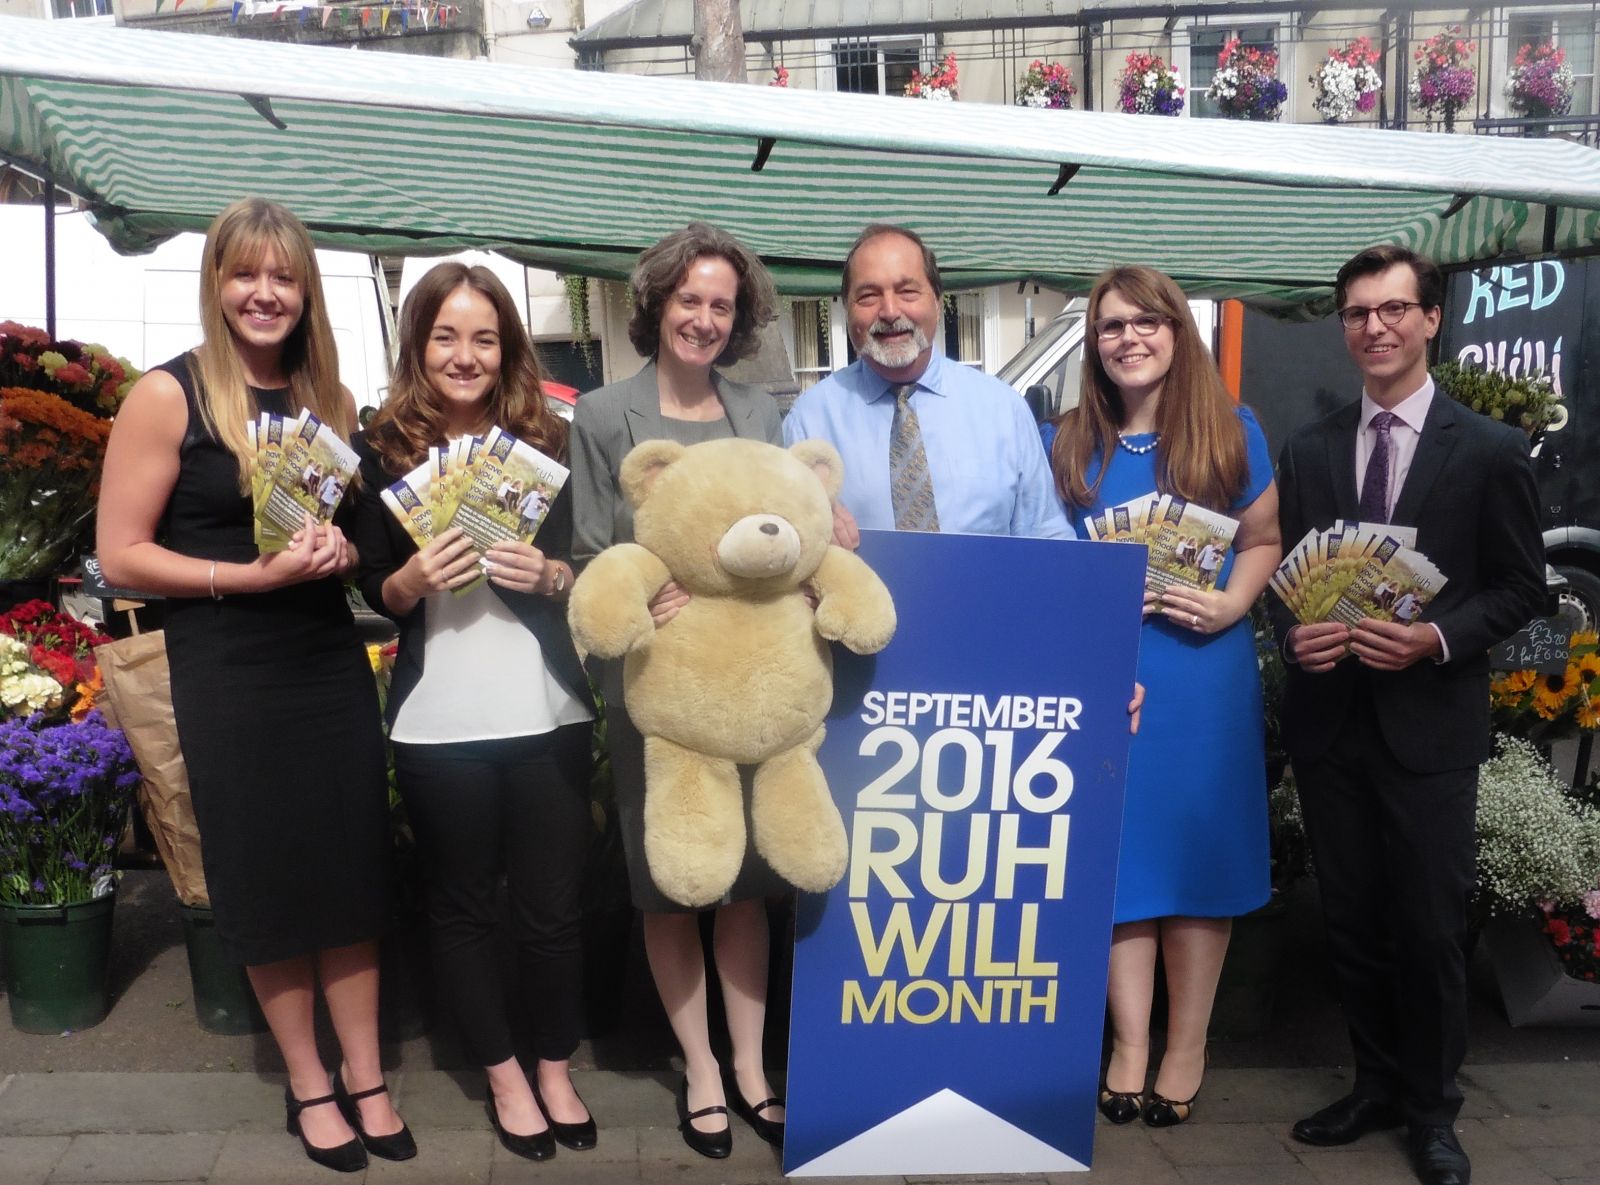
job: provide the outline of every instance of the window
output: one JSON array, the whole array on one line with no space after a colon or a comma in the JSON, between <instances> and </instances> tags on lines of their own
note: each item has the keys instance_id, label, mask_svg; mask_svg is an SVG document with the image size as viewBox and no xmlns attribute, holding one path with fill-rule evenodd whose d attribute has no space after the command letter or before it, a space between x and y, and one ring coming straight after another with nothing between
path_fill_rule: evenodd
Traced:
<instances>
[{"instance_id":1,"label":"window","mask_svg":"<svg viewBox=\"0 0 1600 1185\"><path fill-rule=\"evenodd\" d=\"M1507 69L1511 67L1520 48L1526 44L1552 44L1566 51L1566 62L1574 76L1572 115L1591 115L1597 113L1595 78L1596 28L1592 12L1587 11L1581 14L1567 15L1516 14L1508 20Z\"/></svg>"},{"instance_id":2,"label":"window","mask_svg":"<svg viewBox=\"0 0 1600 1185\"><path fill-rule=\"evenodd\" d=\"M795 299L790 310L791 351L798 388L803 392L833 371L832 357L830 300L825 299Z\"/></svg>"},{"instance_id":3,"label":"window","mask_svg":"<svg viewBox=\"0 0 1600 1185\"><path fill-rule=\"evenodd\" d=\"M947 292L943 307L943 348L948 357L965 365L982 368L984 363L984 345L985 333L982 291Z\"/></svg>"},{"instance_id":4,"label":"window","mask_svg":"<svg viewBox=\"0 0 1600 1185\"><path fill-rule=\"evenodd\" d=\"M1220 109L1208 92L1219 66L1218 57L1227 41L1237 37L1243 47L1276 51L1278 27L1274 22L1234 27L1220 26L1202 26L1191 29L1189 77L1185 80L1187 113L1195 117L1220 118ZM1278 77L1286 78L1286 66L1280 61Z\"/></svg>"},{"instance_id":5,"label":"window","mask_svg":"<svg viewBox=\"0 0 1600 1185\"><path fill-rule=\"evenodd\" d=\"M897 95L902 94L914 71L919 69L924 55L924 43L921 37L888 40L850 39L832 43L831 48L835 65L833 77L834 89L843 92Z\"/></svg>"},{"instance_id":6,"label":"window","mask_svg":"<svg viewBox=\"0 0 1600 1185\"><path fill-rule=\"evenodd\" d=\"M53 16L59 19L93 16L112 16L113 12L111 0L50 0Z\"/></svg>"}]
</instances>

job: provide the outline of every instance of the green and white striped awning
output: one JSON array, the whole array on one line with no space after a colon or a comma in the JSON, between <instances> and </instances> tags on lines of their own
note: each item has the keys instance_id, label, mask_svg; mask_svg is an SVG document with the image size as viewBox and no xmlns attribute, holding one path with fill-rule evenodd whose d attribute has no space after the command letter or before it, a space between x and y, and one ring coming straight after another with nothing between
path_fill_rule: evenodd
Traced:
<instances>
[{"instance_id":1,"label":"green and white striped awning","mask_svg":"<svg viewBox=\"0 0 1600 1185\"><path fill-rule=\"evenodd\" d=\"M729 228L770 261L784 291L798 296L835 291L841 257L864 222L884 219L916 227L935 246L952 287L1035 279L1078 292L1110 262L1146 262L1170 272L1195 295L1233 295L1280 308L1323 298L1338 263L1371 242L1402 241L1448 264L1546 252L1576 253L1600 249L1600 152L1566 142L1011 108L558 70L0 17L0 154L89 200L114 244L136 252L180 230L202 229L222 204L249 192L292 206L326 247L422 254L479 246L560 271L623 278L640 248L692 218Z\"/></svg>"}]
</instances>

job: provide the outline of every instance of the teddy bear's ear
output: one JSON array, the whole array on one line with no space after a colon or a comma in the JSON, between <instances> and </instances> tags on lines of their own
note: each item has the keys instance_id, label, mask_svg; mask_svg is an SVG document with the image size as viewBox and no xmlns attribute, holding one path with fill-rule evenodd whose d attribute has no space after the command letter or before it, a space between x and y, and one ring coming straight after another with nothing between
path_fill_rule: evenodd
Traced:
<instances>
[{"instance_id":1,"label":"teddy bear's ear","mask_svg":"<svg viewBox=\"0 0 1600 1185\"><path fill-rule=\"evenodd\" d=\"M657 478L683 455L686 446L675 441L658 439L646 442L631 450L624 459L619 474L622 490L630 505L636 509L644 502Z\"/></svg>"},{"instance_id":2,"label":"teddy bear's ear","mask_svg":"<svg viewBox=\"0 0 1600 1185\"><path fill-rule=\"evenodd\" d=\"M830 443L817 439L798 441L788 450L815 472L825 489L830 502L836 499L842 487L844 474L843 463L839 453Z\"/></svg>"}]
</instances>

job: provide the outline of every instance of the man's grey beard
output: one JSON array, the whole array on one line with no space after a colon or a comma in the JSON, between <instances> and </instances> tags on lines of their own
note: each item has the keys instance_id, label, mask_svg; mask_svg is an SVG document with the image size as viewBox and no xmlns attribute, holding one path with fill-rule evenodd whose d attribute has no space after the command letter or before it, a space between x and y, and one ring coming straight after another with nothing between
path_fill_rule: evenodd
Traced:
<instances>
[{"instance_id":1,"label":"man's grey beard","mask_svg":"<svg viewBox=\"0 0 1600 1185\"><path fill-rule=\"evenodd\" d=\"M930 343L925 333L907 317L902 317L885 327L894 331L909 331L912 336L905 344L895 345L884 342L873 334L872 329L879 327L876 321L864 336L864 341L857 352L887 370L900 370L912 365Z\"/></svg>"}]
</instances>

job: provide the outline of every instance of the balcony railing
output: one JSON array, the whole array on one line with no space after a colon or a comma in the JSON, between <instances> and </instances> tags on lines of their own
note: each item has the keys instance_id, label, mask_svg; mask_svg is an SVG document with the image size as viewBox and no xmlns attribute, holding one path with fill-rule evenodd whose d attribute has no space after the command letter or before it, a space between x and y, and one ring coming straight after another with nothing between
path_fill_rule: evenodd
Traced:
<instances>
[{"instance_id":1,"label":"balcony railing","mask_svg":"<svg viewBox=\"0 0 1600 1185\"><path fill-rule=\"evenodd\" d=\"M1475 132L1486 135L1564 138L1593 147L1600 147L1600 115L1553 117L1539 119L1515 118L1481 118L1473 120L1472 127Z\"/></svg>"}]
</instances>

